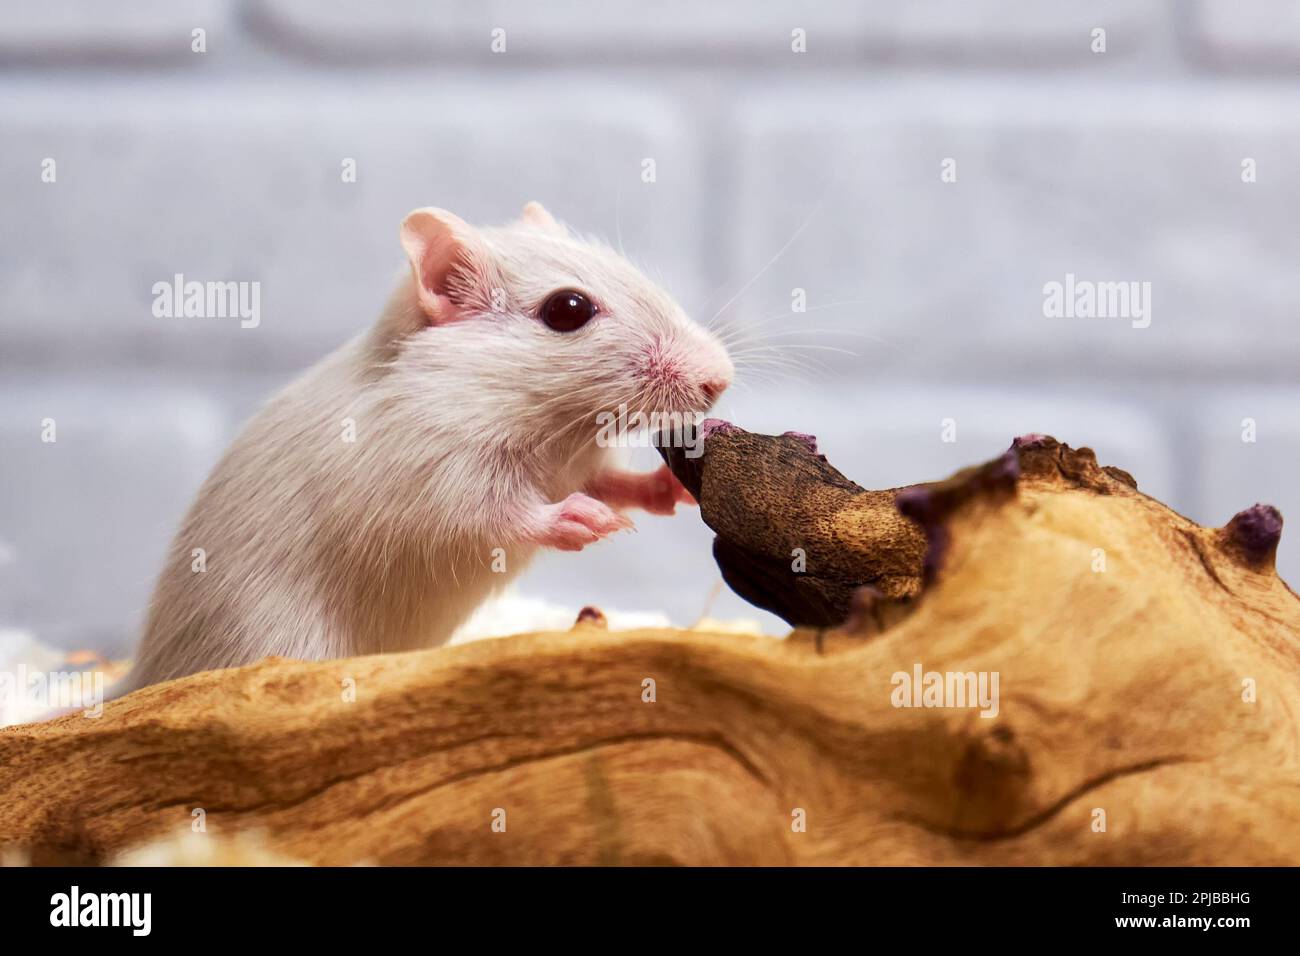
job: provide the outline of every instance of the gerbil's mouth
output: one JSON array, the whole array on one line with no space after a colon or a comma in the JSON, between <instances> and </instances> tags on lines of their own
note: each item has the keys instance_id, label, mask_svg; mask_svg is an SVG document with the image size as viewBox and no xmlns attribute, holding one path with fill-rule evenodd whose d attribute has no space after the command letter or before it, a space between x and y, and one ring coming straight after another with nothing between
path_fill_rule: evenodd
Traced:
<instances>
[{"instance_id":1,"label":"gerbil's mouth","mask_svg":"<svg viewBox=\"0 0 1300 956\"><path fill-rule=\"evenodd\" d=\"M699 387L706 403L704 408L700 411L706 411L713 407L721 395L726 389L729 383L721 379L712 379L702 382Z\"/></svg>"},{"instance_id":2,"label":"gerbil's mouth","mask_svg":"<svg viewBox=\"0 0 1300 956\"><path fill-rule=\"evenodd\" d=\"M698 414L704 414L712 409L731 383L722 377L707 377L693 383L682 382L671 390L671 401L676 403L674 407L683 411Z\"/></svg>"},{"instance_id":3,"label":"gerbil's mouth","mask_svg":"<svg viewBox=\"0 0 1300 956\"><path fill-rule=\"evenodd\" d=\"M689 352L685 353L657 341L647 349L644 355L643 380L645 384L643 398L647 410L681 414L702 414L710 410L730 384L730 373L715 369L712 362L702 366Z\"/></svg>"},{"instance_id":4,"label":"gerbil's mouth","mask_svg":"<svg viewBox=\"0 0 1300 956\"><path fill-rule=\"evenodd\" d=\"M646 411L691 416L703 415L713 407L725 386L718 387L714 384L691 386L681 383L666 384L661 382L654 382L643 397L642 403Z\"/></svg>"}]
</instances>

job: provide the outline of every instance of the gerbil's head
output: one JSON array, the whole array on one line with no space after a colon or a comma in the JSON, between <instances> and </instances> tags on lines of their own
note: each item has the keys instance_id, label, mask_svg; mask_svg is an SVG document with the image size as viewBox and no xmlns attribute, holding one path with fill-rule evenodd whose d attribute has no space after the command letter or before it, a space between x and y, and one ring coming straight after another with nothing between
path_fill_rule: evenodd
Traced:
<instances>
[{"instance_id":1,"label":"gerbil's head","mask_svg":"<svg viewBox=\"0 0 1300 956\"><path fill-rule=\"evenodd\" d=\"M418 374L423 369L457 373L456 386L467 400L477 397L499 402L514 419L553 429L579 428L603 411L698 413L708 409L733 380L734 367L719 339L693 322L669 295L608 246L573 235L536 202L525 205L520 221L498 228L475 228L442 209L415 209L403 222L400 239L412 266L414 302L398 361Z\"/></svg>"}]
</instances>

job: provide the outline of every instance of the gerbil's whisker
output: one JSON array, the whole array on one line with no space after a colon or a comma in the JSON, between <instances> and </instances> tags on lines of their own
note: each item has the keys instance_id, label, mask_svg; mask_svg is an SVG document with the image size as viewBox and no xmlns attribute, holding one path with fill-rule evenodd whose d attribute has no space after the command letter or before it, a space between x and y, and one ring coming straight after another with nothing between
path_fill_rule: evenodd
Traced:
<instances>
[{"instance_id":1,"label":"gerbil's whisker","mask_svg":"<svg viewBox=\"0 0 1300 956\"><path fill-rule=\"evenodd\" d=\"M595 417L598 411L594 407L585 410L562 426L552 429L550 434L534 447L534 454L539 454L547 448L558 439L568 437L584 423L589 421L594 432L596 425ZM573 396L566 396L567 399Z\"/></svg>"},{"instance_id":2,"label":"gerbil's whisker","mask_svg":"<svg viewBox=\"0 0 1300 956\"><path fill-rule=\"evenodd\" d=\"M626 258L621 231L621 186L616 192L616 236L620 255Z\"/></svg>"},{"instance_id":3,"label":"gerbil's whisker","mask_svg":"<svg viewBox=\"0 0 1300 956\"><path fill-rule=\"evenodd\" d=\"M798 323L800 316L842 307L872 304L870 300L841 300L812 306L801 311L788 310L749 322L741 320L736 320L739 326L743 327L759 323L765 323L785 318Z\"/></svg>"},{"instance_id":4,"label":"gerbil's whisker","mask_svg":"<svg viewBox=\"0 0 1300 956\"><path fill-rule=\"evenodd\" d=\"M777 345L769 346L754 345L737 351L733 356L738 355L753 354L760 351L783 349L790 349L824 351L834 352L855 357L860 357L858 353L845 349L832 346L796 343L781 343Z\"/></svg>"},{"instance_id":5,"label":"gerbil's whisker","mask_svg":"<svg viewBox=\"0 0 1300 956\"><path fill-rule=\"evenodd\" d=\"M745 283L739 289L723 306L718 309L710 319L706 327L711 328L713 322L733 304L746 291L780 259L806 229L810 224L829 194L831 187L836 182L833 178L827 184L822 193L802 222L795 231L784 244L760 270Z\"/></svg>"}]
</instances>

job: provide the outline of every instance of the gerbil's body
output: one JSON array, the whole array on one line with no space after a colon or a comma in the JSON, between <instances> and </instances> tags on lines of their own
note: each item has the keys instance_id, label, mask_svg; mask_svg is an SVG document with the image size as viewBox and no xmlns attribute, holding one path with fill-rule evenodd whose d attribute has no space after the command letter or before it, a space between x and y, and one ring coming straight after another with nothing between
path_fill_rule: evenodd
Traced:
<instances>
[{"instance_id":1,"label":"gerbil's body","mask_svg":"<svg viewBox=\"0 0 1300 956\"><path fill-rule=\"evenodd\" d=\"M269 655L313 659L426 647L442 643L486 597L520 571L540 546L576 550L630 524L617 509L636 505L663 514L688 497L664 470L645 476L613 471L595 440L597 413L618 410L699 412L731 381L731 364L715 339L689 321L671 299L610 250L576 239L532 203L521 222L499 229L475 229L441 210L419 210L407 217L401 237L413 267L372 330L345 345L275 397L247 426L202 488L172 547L154 595L145 632L127 690L201 670L247 663Z\"/></svg>"}]
</instances>

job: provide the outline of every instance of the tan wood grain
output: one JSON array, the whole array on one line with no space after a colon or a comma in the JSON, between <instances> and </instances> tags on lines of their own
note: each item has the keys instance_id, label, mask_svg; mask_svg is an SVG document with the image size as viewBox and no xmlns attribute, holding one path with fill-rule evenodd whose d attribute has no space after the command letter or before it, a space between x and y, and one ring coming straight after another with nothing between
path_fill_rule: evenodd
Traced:
<instances>
[{"instance_id":1,"label":"tan wood grain","mask_svg":"<svg viewBox=\"0 0 1300 956\"><path fill-rule=\"evenodd\" d=\"M925 489L912 508L926 529L934 563L930 582L910 604L867 596L848 627L781 640L676 630L608 631L584 622L569 632L509 637L430 651L311 663L273 660L151 687L109 704L99 720L76 717L0 731L0 843L30 848L35 860L102 860L125 848L190 827L193 808L203 808L212 837L257 828L273 852L319 864L1291 864L1300 862L1300 601L1273 571L1274 512L1251 509L1226 529L1204 529L1137 491L1125 472L1098 468L1090 453L1040 439L1023 442L1006 458ZM990 720L973 709L894 707L892 674L924 670L999 673L1000 713ZM853 517L862 541L898 519L890 499ZM491 827L496 809L505 809L505 832ZM655 701L643 701L645 680L654 680ZM1242 699L1248 679L1258 698Z\"/></svg>"}]
</instances>

